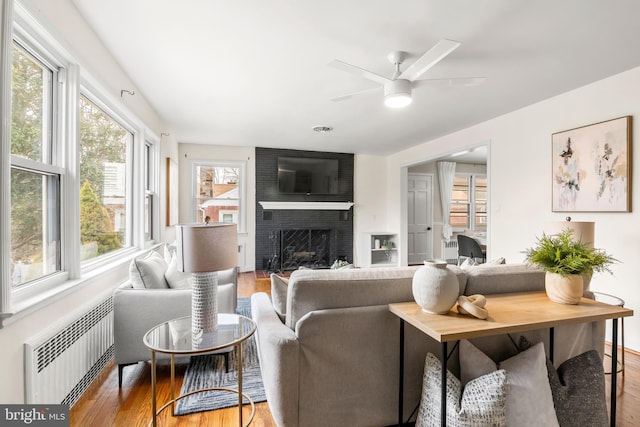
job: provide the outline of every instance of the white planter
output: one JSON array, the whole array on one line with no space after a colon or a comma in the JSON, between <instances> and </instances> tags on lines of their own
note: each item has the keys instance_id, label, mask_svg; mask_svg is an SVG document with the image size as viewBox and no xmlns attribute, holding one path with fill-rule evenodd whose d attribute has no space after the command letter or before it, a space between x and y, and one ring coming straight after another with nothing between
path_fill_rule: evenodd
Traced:
<instances>
[{"instance_id":1,"label":"white planter","mask_svg":"<svg viewBox=\"0 0 640 427\"><path fill-rule=\"evenodd\" d=\"M424 266L416 270L412 283L412 290L414 298L417 303L425 312L435 314L445 314L453 307L457 300L459 292L459 286L457 277L454 272L448 269L446 261L434 261L432 262L425 262Z\"/></svg>"},{"instance_id":2,"label":"white planter","mask_svg":"<svg viewBox=\"0 0 640 427\"><path fill-rule=\"evenodd\" d=\"M554 273L546 272L545 279L545 288L547 295L551 301L564 304L578 304L583 294L583 275L572 275L564 276Z\"/></svg>"}]
</instances>

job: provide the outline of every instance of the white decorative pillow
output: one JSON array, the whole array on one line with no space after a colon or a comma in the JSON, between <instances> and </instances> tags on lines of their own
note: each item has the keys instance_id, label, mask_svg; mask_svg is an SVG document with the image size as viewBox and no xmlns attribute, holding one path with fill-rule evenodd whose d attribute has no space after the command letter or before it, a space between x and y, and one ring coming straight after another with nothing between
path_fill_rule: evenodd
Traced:
<instances>
[{"instance_id":1,"label":"white decorative pillow","mask_svg":"<svg viewBox=\"0 0 640 427\"><path fill-rule=\"evenodd\" d=\"M543 344L539 343L524 351L496 365L494 361L467 340L461 340L460 345L460 370L462 384L472 379L493 371L497 368L506 370L509 387L506 402L506 413L509 426L537 426L544 427L559 426L547 373L545 352Z\"/></svg>"},{"instance_id":2,"label":"white decorative pillow","mask_svg":"<svg viewBox=\"0 0 640 427\"><path fill-rule=\"evenodd\" d=\"M477 265L477 262L472 258L465 258L465 259L460 266L460 268L465 269Z\"/></svg>"},{"instance_id":3,"label":"white decorative pillow","mask_svg":"<svg viewBox=\"0 0 640 427\"><path fill-rule=\"evenodd\" d=\"M129 275L134 289L166 289L168 286L164 274L168 267L163 257L155 251L150 251L147 255L142 258L134 258L131 262L129 270Z\"/></svg>"},{"instance_id":4,"label":"white decorative pillow","mask_svg":"<svg viewBox=\"0 0 640 427\"><path fill-rule=\"evenodd\" d=\"M286 315L286 306L288 289L288 285L289 279L279 276L275 274L271 274L271 294L273 306L275 310L278 314L281 319L284 319Z\"/></svg>"},{"instance_id":5,"label":"white decorative pillow","mask_svg":"<svg viewBox=\"0 0 640 427\"><path fill-rule=\"evenodd\" d=\"M176 242L175 242L171 244L167 243L164 246L164 257L166 263L170 264L172 259L177 256L177 247Z\"/></svg>"},{"instance_id":6,"label":"white decorative pillow","mask_svg":"<svg viewBox=\"0 0 640 427\"><path fill-rule=\"evenodd\" d=\"M189 289L192 287L192 283L191 279L192 277L191 273L181 272L177 270L177 258L174 254L164 275L169 287L173 289Z\"/></svg>"},{"instance_id":7,"label":"white decorative pillow","mask_svg":"<svg viewBox=\"0 0 640 427\"><path fill-rule=\"evenodd\" d=\"M494 370L488 374L468 382L463 392L460 381L447 370L447 426L478 427L502 427L507 426L505 406L507 391L506 374L504 370ZM432 354L428 352L425 362L422 395L415 427L436 427L441 425L441 362Z\"/></svg>"}]
</instances>

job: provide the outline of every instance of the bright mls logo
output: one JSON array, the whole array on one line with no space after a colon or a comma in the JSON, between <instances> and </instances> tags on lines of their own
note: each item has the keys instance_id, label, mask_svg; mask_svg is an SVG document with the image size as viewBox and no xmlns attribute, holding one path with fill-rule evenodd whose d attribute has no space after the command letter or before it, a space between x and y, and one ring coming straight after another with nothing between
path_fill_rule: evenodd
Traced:
<instances>
[{"instance_id":1,"label":"bright mls logo","mask_svg":"<svg viewBox=\"0 0 640 427\"><path fill-rule=\"evenodd\" d=\"M5 426L27 426L50 427L67 427L70 425L69 416L69 409L68 405L0 405L0 425Z\"/></svg>"}]
</instances>

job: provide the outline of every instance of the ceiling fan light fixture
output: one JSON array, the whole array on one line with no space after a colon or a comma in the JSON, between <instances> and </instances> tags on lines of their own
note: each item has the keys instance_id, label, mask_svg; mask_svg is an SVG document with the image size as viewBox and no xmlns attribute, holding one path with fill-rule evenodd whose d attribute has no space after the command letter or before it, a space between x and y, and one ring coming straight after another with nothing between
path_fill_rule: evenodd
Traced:
<instances>
[{"instance_id":1,"label":"ceiling fan light fixture","mask_svg":"<svg viewBox=\"0 0 640 427\"><path fill-rule=\"evenodd\" d=\"M402 108L407 106L412 102L411 89L411 82L403 79L399 79L397 80L391 81L385 84L384 88L385 96L385 106L392 108Z\"/></svg>"}]
</instances>

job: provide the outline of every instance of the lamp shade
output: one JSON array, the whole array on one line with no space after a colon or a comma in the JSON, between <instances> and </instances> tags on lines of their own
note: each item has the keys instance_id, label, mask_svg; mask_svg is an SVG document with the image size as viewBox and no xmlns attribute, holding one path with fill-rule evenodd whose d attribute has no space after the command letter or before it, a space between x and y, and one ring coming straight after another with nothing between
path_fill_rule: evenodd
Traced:
<instances>
[{"instance_id":1,"label":"lamp shade","mask_svg":"<svg viewBox=\"0 0 640 427\"><path fill-rule=\"evenodd\" d=\"M592 249L594 246L595 226L595 222L584 222L565 220L567 221L554 221L545 223L544 232L547 236L554 236L567 229L572 229L574 238L580 241Z\"/></svg>"},{"instance_id":2,"label":"lamp shade","mask_svg":"<svg viewBox=\"0 0 640 427\"><path fill-rule=\"evenodd\" d=\"M177 259L177 267L179 271L195 273L214 272L236 267L238 258L237 253L237 225L225 223L212 223L208 224L176 225Z\"/></svg>"}]
</instances>

